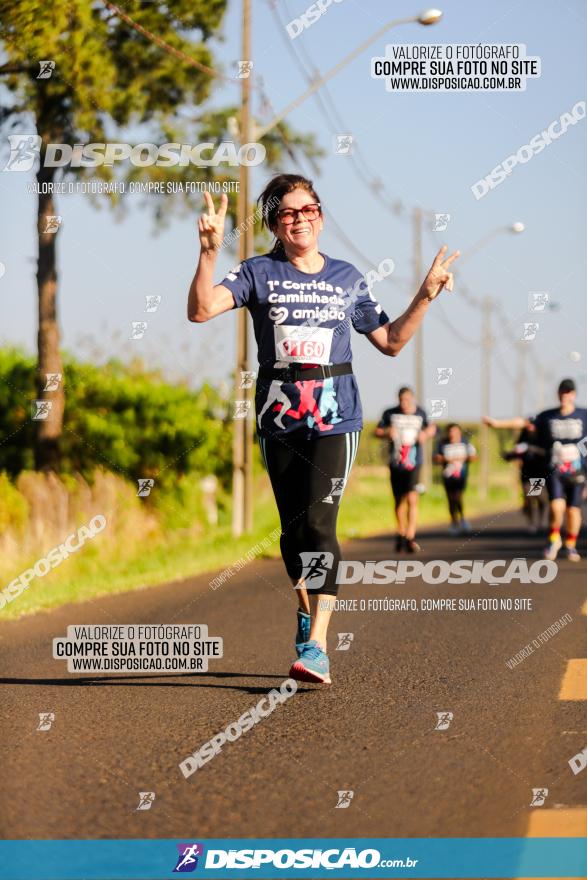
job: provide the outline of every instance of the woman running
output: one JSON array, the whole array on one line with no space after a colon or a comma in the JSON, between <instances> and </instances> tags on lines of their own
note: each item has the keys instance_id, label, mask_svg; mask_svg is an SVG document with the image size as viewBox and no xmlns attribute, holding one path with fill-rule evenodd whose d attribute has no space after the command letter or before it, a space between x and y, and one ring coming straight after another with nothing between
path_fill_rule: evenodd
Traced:
<instances>
[{"instance_id":1,"label":"woman running","mask_svg":"<svg viewBox=\"0 0 587 880\"><path fill-rule=\"evenodd\" d=\"M258 350L259 368L255 399L258 438L279 511L282 532L279 544L287 572L298 595L296 646L298 657L289 674L300 681L330 683L327 631L338 588L337 573L340 551L336 536L336 523L341 498L353 464L362 427L362 412L357 384L352 371L351 327L366 337L383 355L396 356L412 337L431 303L443 289L452 290L453 278L449 268L459 252L446 257L447 246L440 249L425 280L406 312L391 322L357 269L347 262L327 256L318 250L318 237L325 224L320 199L310 180L295 174L279 174L270 181L259 198L264 225L275 235L272 252L245 260L229 272L219 285L213 281L218 249L223 241L227 199L223 194L217 212L209 192L204 194L207 212L199 218L200 257L188 298L188 320L201 323L235 308L247 307L251 313Z\"/></svg>"},{"instance_id":2,"label":"woman running","mask_svg":"<svg viewBox=\"0 0 587 880\"><path fill-rule=\"evenodd\" d=\"M468 534L472 531L470 525L464 517L463 496L467 484L468 472L468 466L476 457L476 450L464 437L460 425L453 423L447 426L446 433L439 441L435 458L436 463L442 465L442 474L444 487L446 492L451 520L451 535Z\"/></svg>"}]
</instances>

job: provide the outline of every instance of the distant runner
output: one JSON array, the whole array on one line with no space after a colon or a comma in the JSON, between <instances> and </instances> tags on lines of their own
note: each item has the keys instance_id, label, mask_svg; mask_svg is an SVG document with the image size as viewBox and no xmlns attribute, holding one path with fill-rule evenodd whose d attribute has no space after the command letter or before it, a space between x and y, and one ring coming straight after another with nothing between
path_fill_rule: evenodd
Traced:
<instances>
[{"instance_id":1,"label":"distant runner","mask_svg":"<svg viewBox=\"0 0 587 880\"><path fill-rule=\"evenodd\" d=\"M207 211L199 219L200 257L188 298L188 319L199 324L238 307L249 308L258 347L259 369L255 400L258 438L280 515L282 558L299 600L296 639L297 660L290 669L290 676L303 681L330 683L327 631L338 588L337 573L340 551L335 531L340 501L354 461L363 424L359 393L352 367L351 328L364 336L384 355L396 356L416 332L429 306L445 287L451 291L454 280L449 268L459 252L448 256L446 247L441 248L416 296L403 314L392 322L372 295L368 282L354 266L318 251L318 237L324 225L322 206L311 181L299 175L279 174L268 183L260 197L264 225L276 236L272 252L246 259L227 273L221 284L214 284L217 254L223 242L227 197L223 195L217 212L209 192L204 194ZM261 640L268 622L260 619L253 637Z\"/></svg>"},{"instance_id":2,"label":"distant runner","mask_svg":"<svg viewBox=\"0 0 587 880\"><path fill-rule=\"evenodd\" d=\"M396 552L418 553L421 549L416 540L419 495L417 488L420 483L420 473L423 455L422 444L435 435L437 426L429 424L426 412L416 403L413 391L405 385L398 391L399 404L384 411L375 431L375 436L389 439L389 462L391 486L395 504L395 512L397 523Z\"/></svg>"},{"instance_id":3,"label":"distant runner","mask_svg":"<svg viewBox=\"0 0 587 880\"><path fill-rule=\"evenodd\" d=\"M543 448L547 454L548 470L546 481L550 502L550 529L549 544L544 553L545 558L555 560L562 546L561 531L566 511L566 524L565 547L567 558L576 563L581 558L575 546L581 526L581 509L585 477L584 468L587 450L587 409L575 407L576 387L573 379L565 379L559 384L558 393L560 406L540 413L535 419L537 444Z\"/></svg>"},{"instance_id":4,"label":"distant runner","mask_svg":"<svg viewBox=\"0 0 587 880\"><path fill-rule=\"evenodd\" d=\"M484 423L495 429L519 429L520 433L514 447L502 455L506 461L517 461L519 465L521 485L523 496L523 511L528 523L528 530L530 534L536 534L543 524L548 506L547 499L547 492L545 484L547 475L547 461L544 449L537 445L535 417L524 418L520 417L499 420L484 416Z\"/></svg>"},{"instance_id":5,"label":"distant runner","mask_svg":"<svg viewBox=\"0 0 587 880\"><path fill-rule=\"evenodd\" d=\"M447 425L446 433L438 442L434 461L442 466L443 483L447 497L451 522L451 535L468 534L472 531L469 524L464 517L463 496L467 483L469 463L475 460L476 456L475 447L463 437L462 429L457 423Z\"/></svg>"}]
</instances>

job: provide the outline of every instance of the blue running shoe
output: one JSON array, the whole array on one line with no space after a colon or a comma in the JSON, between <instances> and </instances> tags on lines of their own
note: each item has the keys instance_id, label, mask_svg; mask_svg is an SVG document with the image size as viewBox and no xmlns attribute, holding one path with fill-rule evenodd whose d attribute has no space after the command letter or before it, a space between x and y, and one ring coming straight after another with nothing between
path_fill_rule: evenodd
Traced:
<instances>
[{"instance_id":1,"label":"blue running shoe","mask_svg":"<svg viewBox=\"0 0 587 880\"><path fill-rule=\"evenodd\" d=\"M311 616L300 609L297 610L297 628L295 644L297 655L300 657L305 644L309 640L311 625Z\"/></svg>"},{"instance_id":2,"label":"blue running shoe","mask_svg":"<svg viewBox=\"0 0 587 880\"><path fill-rule=\"evenodd\" d=\"M292 666L289 673L290 677L298 681L317 683L330 684L331 680L329 672L329 660L327 655L318 644L316 640L310 640L303 645L300 657Z\"/></svg>"}]
</instances>

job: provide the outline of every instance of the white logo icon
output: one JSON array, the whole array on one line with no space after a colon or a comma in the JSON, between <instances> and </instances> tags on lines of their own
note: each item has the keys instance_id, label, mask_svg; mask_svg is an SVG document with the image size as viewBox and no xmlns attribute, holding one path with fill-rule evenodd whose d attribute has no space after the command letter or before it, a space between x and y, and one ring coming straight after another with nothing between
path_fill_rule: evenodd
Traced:
<instances>
[{"instance_id":1,"label":"white logo icon","mask_svg":"<svg viewBox=\"0 0 587 880\"><path fill-rule=\"evenodd\" d=\"M155 792L139 792L139 803L135 811L141 811L150 809L156 797Z\"/></svg>"},{"instance_id":2,"label":"white logo icon","mask_svg":"<svg viewBox=\"0 0 587 880\"><path fill-rule=\"evenodd\" d=\"M251 400L234 400L235 410L233 419L245 419L247 416L251 407Z\"/></svg>"},{"instance_id":3,"label":"white logo icon","mask_svg":"<svg viewBox=\"0 0 587 880\"><path fill-rule=\"evenodd\" d=\"M151 490L154 486L154 479L150 478L141 478L137 480L138 487L137 496L140 497L146 497L150 495Z\"/></svg>"},{"instance_id":4,"label":"white logo icon","mask_svg":"<svg viewBox=\"0 0 587 880\"><path fill-rule=\"evenodd\" d=\"M52 234L56 233L59 229L62 223L62 215L45 215L45 228L43 229L43 233L48 234Z\"/></svg>"},{"instance_id":5,"label":"white logo icon","mask_svg":"<svg viewBox=\"0 0 587 880\"><path fill-rule=\"evenodd\" d=\"M134 340L139 340L143 338L145 334L147 327L147 322L143 321L132 321L131 332L129 339Z\"/></svg>"},{"instance_id":6,"label":"white logo icon","mask_svg":"<svg viewBox=\"0 0 587 880\"><path fill-rule=\"evenodd\" d=\"M347 651L350 649L351 643L354 639L354 633L338 633L338 643L336 649L338 651Z\"/></svg>"},{"instance_id":7,"label":"white logo icon","mask_svg":"<svg viewBox=\"0 0 587 880\"><path fill-rule=\"evenodd\" d=\"M241 371L241 379L240 383L239 388L244 389L248 389L252 387L256 378L256 373L253 371Z\"/></svg>"},{"instance_id":8,"label":"white logo icon","mask_svg":"<svg viewBox=\"0 0 587 880\"><path fill-rule=\"evenodd\" d=\"M544 311L549 301L549 292L530 292L528 295L528 310L532 312L540 311Z\"/></svg>"},{"instance_id":9,"label":"white logo icon","mask_svg":"<svg viewBox=\"0 0 587 880\"><path fill-rule=\"evenodd\" d=\"M36 158L39 153L42 141L40 136L33 134L20 134L16 135L7 135L10 149L10 155L3 170L6 171L13 171L24 172L32 170Z\"/></svg>"},{"instance_id":10,"label":"white logo icon","mask_svg":"<svg viewBox=\"0 0 587 880\"><path fill-rule=\"evenodd\" d=\"M531 807L537 807L542 806L545 802L546 797L548 796L549 790L548 788L532 788L532 798L530 804Z\"/></svg>"},{"instance_id":11,"label":"white logo icon","mask_svg":"<svg viewBox=\"0 0 587 880\"><path fill-rule=\"evenodd\" d=\"M333 496L341 496L344 490L346 483L345 477L338 477L336 478L331 478L331 488L330 492L327 496L323 498L323 503L334 504Z\"/></svg>"},{"instance_id":12,"label":"white logo icon","mask_svg":"<svg viewBox=\"0 0 587 880\"><path fill-rule=\"evenodd\" d=\"M53 391L58 390L62 377L62 373L46 373L46 383L43 390L46 391Z\"/></svg>"},{"instance_id":13,"label":"white logo icon","mask_svg":"<svg viewBox=\"0 0 587 880\"><path fill-rule=\"evenodd\" d=\"M238 69L237 78L242 79L249 79L251 71L254 65L254 61L244 60L237 61Z\"/></svg>"},{"instance_id":14,"label":"white logo icon","mask_svg":"<svg viewBox=\"0 0 587 880\"><path fill-rule=\"evenodd\" d=\"M308 590L315 590L319 589L324 585L328 571L332 569L334 558L333 553L329 551L303 551L299 553L302 564L302 572L301 581L296 587L296 589L306 588Z\"/></svg>"},{"instance_id":15,"label":"white logo icon","mask_svg":"<svg viewBox=\"0 0 587 880\"><path fill-rule=\"evenodd\" d=\"M345 156L352 155L353 151L353 145L354 139L352 135L348 134L340 134L335 136L335 142L334 151L336 155L343 155Z\"/></svg>"},{"instance_id":16,"label":"white logo icon","mask_svg":"<svg viewBox=\"0 0 587 880\"><path fill-rule=\"evenodd\" d=\"M32 420L47 420L53 405L52 401L44 400L36 400L32 402Z\"/></svg>"},{"instance_id":17,"label":"white logo icon","mask_svg":"<svg viewBox=\"0 0 587 880\"><path fill-rule=\"evenodd\" d=\"M435 218L433 224L432 231L445 231L451 218L451 215L447 213L435 213Z\"/></svg>"},{"instance_id":18,"label":"white logo icon","mask_svg":"<svg viewBox=\"0 0 587 880\"><path fill-rule=\"evenodd\" d=\"M145 295L146 305L146 312L156 312L161 301L161 295Z\"/></svg>"},{"instance_id":19,"label":"white logo icon","mask_svg":"<svg viewBox=\"0 0 587 880\"><path fill-rule=\"evenodd\" d=\"M527 497L540 496L545 485L546 480L543 478L529 478L530 486L527 492Z\"/></svg>"},{"instance_id":20,"label":"white logo icon","mask_svg":"<svg viewBox=\"0 0 587 880\"><path fill-rule=\"evenodd\" d=\"M51 78L52 73L54 70L56 65L54 61L50 60L44 60L39 62L40 69L36 79L47 79Z\"/></svg>"},{"instance_id":21,"label":"white logo icon","mask_svg":"<svg viewBox=\"0 0 587 880\"><path fill-rule=\"evenodd\" d=\"M531 341L535 339L539 328L539 324L535 322L525 322L523 328L522 336L521 337L521 341Z\"/></svg>"},{"instance_id":22,"label":"white logo icon","mask_svg":"<svg viewBox=\"0 0 587 880\"><path fill-rule=\"evenodd\" d=\"M437 419L441 418L446 415L447 411L447 399L428 399L428 407L431 419Z\"/></svg>"},{"instance_id":23,"label":"white logo icon","mask_svg":"<svg viewBox=\"0 0 587 880\"><path fill-rule=\"evenodd\" d=\"M444 730L448 729L452 721L454 716L452 712L437 712L437 722L434 730Z\"/></svg>"},{"instance_id":24,"label":"white logo icon","mask_svg":"<svg viewBox=\"0 0 587 880\"><path fill-rule=\"evenodd\" d=\"M273 321L276 324L282 324L287 318L289 313L287 307L274 307L276 306L270 308L269 313L269 319Z\"/></svg>"},{"instance_id":25,"label":"white logo icon","mask_svg":"<svg viewBox=\"0 0 587 880\"><path fill-rule=\"evenodd\" d=\"M52 712L44 712L39 714L39 723L36 729L38 731L46 731L50 729L55 718L55 714Z\"/></svg>"},{"instance_id":26,"label":"white logo icon","mask_svg":"<svg viewBox=\"0 0 587 880\"><path fill-rule=\"evenodd\" d=\"M350 790L345 791L338 791L338 801L335 807L336 808L344 809L349 807L354 796L354 791Z\"/></svg>"},{"instance_id":27,"label":"white logo icon","mask_svg":"<svg viewBox=\"0 0 587 880\"><path fill-rule=\"evenodd\" d=\"M447 385L454 372L452 367L436 367L436 384L441 385Z\"/></svg>"}]
</instances>

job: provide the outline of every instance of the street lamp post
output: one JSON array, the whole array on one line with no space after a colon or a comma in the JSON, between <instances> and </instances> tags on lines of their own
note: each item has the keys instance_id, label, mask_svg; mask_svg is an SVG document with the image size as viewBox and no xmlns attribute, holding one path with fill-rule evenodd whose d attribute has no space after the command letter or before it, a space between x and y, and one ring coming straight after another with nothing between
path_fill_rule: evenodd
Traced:
<instances>
[{"instance_id":1,"label":"street lamp post","mask_svg":"<svg viewBox=\"0 0 587 880\"><path fill-rule=\"evenodd\" d=\"M491 320L492 316L493 302L489 296L484 296L482 303L482 328L481 351L481 404L484 414L490 413L491 373L491 363L493 342ZM480 430L480 447L479 451L480 463L480 475L479 494L482 499L488 498L489 484L489 428L481 419Z\"/></svg>"},{"instance_id":2,"label":"street lamp post","mask_svg":"<svg viewBox=\"0 0 587 880\"><path fill-rule=\"evenodd\" d=\"M503 233L520 234L524 232L525 228L524 222L517 221L507 225L496 227L484 236L470 248L461 255L459 259L459 268L462 267L463 263L474 255L498 235Z\"/></svg>"},{"instance_id":3,"label":"street lamp post","mask_svg":"<svg viewBox=\"0 0 587 880\"><path fill-rule=\"evenodd\" d=\"M344 68L349 63L356 58L386 32L394 27L402 24L417 23L424 25L431 25L437 23L442 16L442 11L435 9L429 9L416 16L393 20L385 24L370 37L328 71L311 84L308 89L276 115L270 122L256 131L256 137L260 138L286 117L292 111L329 80Z\"/></svg>"}]
</instances>

